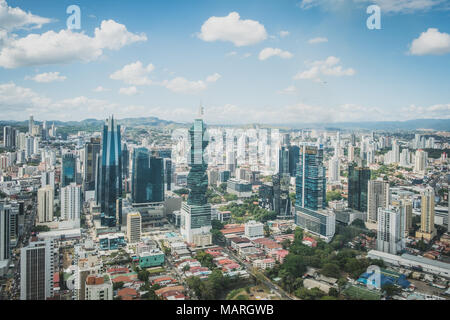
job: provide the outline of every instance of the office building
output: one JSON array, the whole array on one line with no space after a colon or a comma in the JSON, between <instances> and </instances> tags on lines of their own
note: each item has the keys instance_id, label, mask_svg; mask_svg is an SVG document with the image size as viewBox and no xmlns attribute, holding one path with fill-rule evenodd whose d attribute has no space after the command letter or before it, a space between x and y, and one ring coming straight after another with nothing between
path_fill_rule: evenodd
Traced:
<instances>
[{"instance_id":1,"label":"office building","mask_svg":"<svg viewBox=\"0 0 450 320\"><path fill-rule=\"evenodd\" d=\"M433 187L428 187L423 191L421 193L421 224L420 228L416 233L416 238L422 238L428 241L432 240L436 235L436 230L434 225L435 215L435 195Z\"/></svg>"},{"instance_id":2,"label":"office building","mask_svg":"<svg viewBox=\"0 0 450 320\"><path fill-rule=\"evenodd\" d=\"M240 198L246 198L251 197L252 193L252 186L248 181L232 178L227 181L227 191L228 193L237 195Z\"/></svg>"},{"instance_id":3,"label":"office building","mask_svg":"<svg viewBox=\"0 0 450 320\"><path fill-rule=\"evenodd\" d=\"M95 181L97 174L97 164L96 166L97 157L100 153L101 147L101 140L98 138L93 138L88 142L86 144L84 150L84 180L83 178L84 186L84 191L91 191L95 190Z\"/></svg>"},{"instance_id":4,"label":"office building","mask_svg":"<svg viewBox=\"0 0 450 320\"><path fill-rule=\"evenodd\" d=\"M65 187L61 188L60 194L61 210L61 219L68 221L79 221L81 214L81 187L75 183L71 183L71 184Z\"/></svg>"},{"instance_id":5,"label":"office building","mask_svg":"<svg viewBox=\"0 0 450 320\"><path fill-rule=\"evenodd\" d=\"M34 121L34 119L32 115L30 115L28 126L28 133L29 135L33 135Z\"/></svg>"},{"instance_id":6,"label":"office building","mask_svg":"<svg viewBox=\"0 0 450 320\"><path fill-rule=\"evenodd\" d=\"M11 252L10 251L10 241L11 237L10 232L10 227L11 207L4 203L0 203L0 261L9 260Z\"/></svg>"},{"instance_id":7,"label":"office building","mask_svg":"<svg viewBox=\"0 0 450 320\"><path fill-rule=\"evenodd\" d=\"M370 179L371 174L369 169L364 167L360 167L353 163L349 165L348 170L348 207L355 210L363 212L367 212L367 205L368 183Z\"/></svg>"},{"instance_id":8,"label":"office building","mask_svg":"<svg viewBox=\"0 0 450 320\"><path fill-rule=\"evenodd\" d=\"M145 203L160 202L164 201L164 163L162 158L151 156L149 150L145 148L139 148L134 150L133 156L132 173L132 198L134 203L140 204Z\"/></svg>"},{"instance_id":9,"label":"office building","mask_svg":"<svg viewBox=\"0 0 450 320\"><path fill-rule=\"evenodd\" d=\"M62 188L67 186L72 183L76 183L77 165L77 159L75 154L71 153L67 153L62 156L62 161L61 182L61 186Z\"/></svg>"},{"instance_id":10,"label":"office building","mask_svg":"<svg viewBox=\"0 0 450 320\"><path fill-rule=\"evenodd\" d=\"M368 182L368 191L367 202L368 200L367 207L368 213L367 217L368 221L373 223L377 222L378 210L380 208L388 208L390 201L390 194L389 183L385 181L379 180L372 180Z\"/></svg>"},{"instance_id":11,"label":"office building","mask_svg":"<svg viewBox=\"0 0 450 320\"><path fill-rule=\"evenodd\" d=\"M328 178L330 182L339 182L340 178L340 162L338 157L336 156L335 156L329 160L329 169Z\"/></svg>"},{"instance_id":12,"label":"office building","mask_svg":"<svg viewBox=\"0 0 450 320\"><path fill-rule=\"evenodd\" d=\"M117 221L122 218L116 214L122 210L116 206L122 202L118 201L122 196L122 165L121 136L120 125L117 125L113 117L110 117L106 122L103 128L102 137L102 149L100 157L96 189L96 199L101 208L101 226L113 227L117 226Z\"/></svg>"},{"instance_id":13,"label":"office building","mask_svg":"<svg viewBox=\"0 0 450 320\"><path fill-rule=\"evenodd\" d=\"M50 186L46 186L39 189L37 194L38 208L38 219L39 223L49 222L53 221L54 203L54 189Z\"/></svg>"},{"instance_id":14,"label":"office building","mask_svg":"<svg viewBox=\"0 0 450 320\"><path fill-rule=\"evenodd\" d=\"M45 241L30 242L28 246L21 249L21 257L20 294L20 300L45 300L53 296L54 251L54 244L50 239Z\"/></svg>"},{"instance_id":15,"label":"office building","mask_svg":"<svg viewBox=\"0 0 450 320\"><path fill-rule=\"evenodd\" d=\"M140 241L141 240L142 222L141 214L139 212L135 212L133 213L128 213L127 216L127 239L129 243L136 243Z\"/></svg>"},{"instance_id":16,"label":"office building","mask_svg":"<svg viewBox=\"0 0 450 320\"><path fill-rule=\"evenodd\" d=\"M295 177L296 175L297 164L299 163L300 157L300 148L297 146L290 146L288 147L289 151L289 172L291 177Z\"/></svg>"},{"instance_id":17,"label":"office building","mask_svg":"<svg viewBox=\"0 0 450 320\"><path fill-rule=\"evenodd\" d=\"M324 209L326 206L326 170L323 164L323 148L308 144L301 145L300 161L297 172L296 181L296 207L305 208L312 210Z\"/></svg>"},{"instance_id":18,"label":"office building","mask_svg":"<svg viewBox=\"0 0 450 320\"><path fill-rule=\"evenodd\" d=\"M5 126L3 129L3 142L4 148L11 149L17 148L16 147L16 142L17 130L14 128L10 126Z\"/></svg>"},{"instance_id":19,"label":"office building","mask_svg":"<svg viewBox=\"0 0 450 320\"><path fill-rule=\"evenodd\" d=\"M381 207L378 208L378 215L377 219L378 223L377 234L377 250L380 251L392 254L396 254L401 252L405 248L404 241L404 231L402 230L403 222L402 211L398 207L390 206L389 208L385 208Z\"/></svg>"},{"instance_id":20,"label":"office building","mask_svg":"<svg viewBox=\"0 0 450 320\"><path fill-rule=\"evenodd\" d=\"M204 156L204 152L208 144L209 139L206 133L206 127L202 119L196 119L189 131L190 149L188 161L190 169L187 179L187 186L190 191L187 202L182 202L181 215L181 224L180 229L181 233L187 242L202 246L211 244L212 240L211 233L211 205L207 203L206 192L208 187L207 166ZM202 111L199 113L202 115Z\"/></svg>"},{"instance_id":21,"label":"office building","mask_svg":"<svg viewBox=\"0 0 450 320\"><path fill-rule=\"evenodd\" d=\"M55 171L53 170L51 171L45 171L41 173L41 187L50 186L53 188L55 188Z\"/></svg>"}]
</instances>

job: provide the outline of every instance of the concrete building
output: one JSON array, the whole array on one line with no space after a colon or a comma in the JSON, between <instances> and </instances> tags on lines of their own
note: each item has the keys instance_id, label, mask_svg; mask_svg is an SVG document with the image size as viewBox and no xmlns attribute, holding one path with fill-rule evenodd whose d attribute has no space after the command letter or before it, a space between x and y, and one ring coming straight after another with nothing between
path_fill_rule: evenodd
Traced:
<instances>
[{"instance_id":1,"label":"concrete building","mask_svg":"<svg viewBox=\"0 0 450 320\"><path fill-rule=\"evenodd\" d=\"M54 246L53 241L48 240L46 241L41 241L31 242L28 246L21 249L21 254L20 299L23 300L45 300L53 296L54 251Z\"/></svg>"},{"instance_id":2,"label":"concrete building","mask_svg":"<svg viewBox=\"0 0 450 320\"><path fill-rule=\"evenodd\" d=\"M61 204L61 218L68 221L79 221L81 212L81 186L76 185L76 183L72 183L65 187L61 188L60 196Z\"/></svg>"},{"instance_id":3,"label":"concrete building","mask_svg":"<svg viewBox=\"0 0 450 320\"><path fill-rule=\"evenodd\" d=\"M367 196L368 205L367 203L368 213L367 217L368 221L373 223L377 222L378 210L380 208L386 208L389 204L390 200L390 196L389 183L381 180L372 180L368 182L368 198Z\"/></svg>"},{"instance_id":4,"label":"concrete building","mask_svg":"<svg viewBox=\"0 0 450 320\"><path fill-rule=\"evenodd\" d=\"M39 189L37 197L38 203L38 219L39 223L49 222L53 221L54 199L54 189L50 186L46 186Z\"/></svg>"},{"instance_id":5,"label":"concrete building","mask_svg":"<svg viewBox=\"0 0 450 320\"><path fill-rule=\"evenodd\" d=\"M0 261L8 261L10 258L10 222L11 210L10 206L0 202Z\"/></svg>"},{"instance_id":6,"label":"concrete building","mask_svg":"<svg viewBox=\"0 0 450 320\"><path fill-rule=\"evenodd\" d=\"M424 174L425 174L427 166L428 157L428 153L423 150L419 149L420 150L417 150L415 154L414 171L415 173Z\"/></svg>"},{"instance_id":7,"label":"concrete building","mask_svg":"<svg viewBox=\"0 0 450 320\"><path fill-rule=\"evenodd\" d=\"M378 220L377 239L377 250L380 251L395 254L402 251L405 247L404 242L404 232L402 229L403 226L401 212L398 207L392 207L386 208L378 208L378 215L377 222Z\"/></svg>"},{"instance_id":8,"label":"concrete building","mask_svg":"<svg viewBox=\"0 0 450 320\"><path fill-rule=\"evenodd\" d=\"M129 213L127 216L127 238L129 243L135 243L140 241L141 239L142 225L142 220L141 216L139 212L134 212L136 213Z\"/></svg>"},{"instance_id":9,"label":"concrete building","mask_svg":"<svg viewBox=\"0 0 450 320\"><path fill-rule=\"evenodd\" d=\"M250 222L245 223L245 236L252 239L253 238L257 238L264 237L264 224L253 220L249 221Z\"/></svg>"},{"instance_id":10,"label":"concrete building","mask_svg":"<svg viewBox=\"0 0 450 320\"><path fill-rule=\"evenodd\" d=\"M422 238L429 241L436 235L436 230L434 225L435 215L435 196L433 187L427 187L421 194L421 225L420 229L416 233L416 238Z\"/></svg>"},{"instance_id":11,"label":"concrete building","mask_svg":"<svg viewBox=\"0 0 450 320\"><path fill-rule=\"evenodd\" d=\"M105 275L101 276L92 275L87 277L86 281L85 290L85 300L113 300L113 286L111 281L109 277Z\"/></svg>"}]
</instances>

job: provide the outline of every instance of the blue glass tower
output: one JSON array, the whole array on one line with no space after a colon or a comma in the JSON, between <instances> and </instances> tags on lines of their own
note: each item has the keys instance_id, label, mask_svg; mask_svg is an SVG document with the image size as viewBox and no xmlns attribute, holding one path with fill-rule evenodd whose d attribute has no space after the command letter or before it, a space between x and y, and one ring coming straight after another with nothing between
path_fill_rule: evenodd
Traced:
<instances>
[{"instance_id":1,"label":"blue glass tower","mask_svg":"<svg viewBox=\"0 0 450 320\"><path fill-rule=\"evenodd\" d=\"M117 223L117 220L122 220L117 216L122 211L116 206L122 202L116 201L122 197L122 162L121 139L120 126L116 124L114 118L109 118L104 126L102 136L102 150L101 152L97 195L97 199L101 207L101 226L115 227Z\"/></svg>"},{"instance_id":2,"label":"blue glass tower","mask_svg":"<svg viewBox=\"0 0 450 320\"><path fill-rule=\"evenodd\" d=\"M67 153L62 156L62 163L61 182L61 186L62 188L67 186L71 184L72 183L76 182L76 157L75 155L71 153Z\"/></svg>"},{"instance_id":3,"label":"blue glass tower","mask_svg":"<svg viewBox=\"0 0 450 320\"><path fill-rule=\"evenodd\" d=\"M132 197L134 203L143 203L160 202L164 201L164 163L162 158L151 156L149 150L145 148L139 148L134 150L132 168Z\"/></svg>"},{"instance_id":4,"label":"blue glass tower","mask_svg":"<svg viewBox=\"0 0 450 320\"><path fill-rule=\"evenodd\" d=\"M304 208L314 210L324 209L326 206L326 170L323 164L323 150L322 146L318 147L313 145L308 145L306 144L301 146L300 155L300 161L297 168L296 183L296 208Z\"/></svg>"}]
</instances>

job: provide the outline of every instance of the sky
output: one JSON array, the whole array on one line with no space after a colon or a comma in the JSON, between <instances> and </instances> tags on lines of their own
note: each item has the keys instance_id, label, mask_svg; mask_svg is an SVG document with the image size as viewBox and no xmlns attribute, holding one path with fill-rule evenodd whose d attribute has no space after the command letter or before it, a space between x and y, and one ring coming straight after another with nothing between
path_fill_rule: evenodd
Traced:
<instances>
[{"instance_id":1,"label":"sky","mask_svg":"<svg viewBox=\"0 0 450 320\"><path fill-rule=\"evenodd\" d=\"M0 120L25 120L32 114L36 120L62 120L105 119L112 113L116 118L153 117L187 123L196 118L200 104L205 108L205 121L212 124L350 122L450 118L450 2L445 0L199 0L192 1L174 0L125 1L115 0L39 0L0 0ZM381 29L369 29L367 8L375 3L380 9ZM72 19L73 11L67 9L73 4L80 8L80 19ZM68 28L68 21L79 22L79 29Z\"/></svg>"}]
</instances>

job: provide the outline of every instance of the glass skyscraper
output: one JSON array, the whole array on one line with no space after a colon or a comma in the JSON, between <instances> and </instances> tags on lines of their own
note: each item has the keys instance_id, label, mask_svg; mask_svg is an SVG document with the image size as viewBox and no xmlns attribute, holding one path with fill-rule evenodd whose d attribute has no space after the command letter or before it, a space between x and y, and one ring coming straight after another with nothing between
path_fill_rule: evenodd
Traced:
<instances>
[{"instance_id":1,"label":"glass skyscraper","mask_svg":"<svg viewBox=\"0 0 450 320\"><path fill-rule=\"evenodd\" d=\"M295 177L296 175L297 164L299 163L300 152L300 148L297 146L289 146L289 172L291 176L291 177Z\"/></svg>"},{"instance_id":2,"label":"glass skyscraper","mask_svg":"<svg viewBox=\"0 0 450 320\"><path fill-rule=\"evenodd\" d=\"M298 165L296 179L296 207L314 210L324 209L326 206L326 170L323 164L323 146L318 146L305 144L301 146L300 155L300 161Z\"/></svg>"},{"instance_id":3,"label":"glass skyscraper","mask_svg":"<svg viewBox=\"0 0 450 320\"><path fill-rule=\"evenodd\" d=\"M76 183L76 158L75 154L69 153L62 155L62 162L61 183L61 188L65 187L71 184L72 183Z\"/></svg>"},{"instance_id":4,"label":"glass skyscraper","mask_svg":"<svg viewBox=\"0 0 450 320\"><path fill-rule=\"evenodd\" d=\"M369 168L363 167L358 167L355 163L351 163L348 168L348 207L355 210L362 212L367 212L368 188L368 183L370 179L371 174Z\"/></svg>"},{"instance_id":5,"label":"glass skyscraper","mask_svg":"<svg viewBox=\"0 0 450 320\"><path fill-rule=\"evenodd\" d=\"M134 150L132 168L132 198L134 203L143 203L160 202L164 201L164 163L162 158L152 156L147 148L139 148Z\"/></svg>"},{"instance_id":6,"label":"glass skyscraper","mask_svg":"<svg viewBox=\"0 0 450 320\"><path fill-rule=\"evenodd\" d=\"M102 149L100 158L99 171L97 185L97 200L101 207L101 226L113 227L116 226L117 220L121 220L119 216L118 219L116 214L121 212L120 208L117 208L117 204L122 203L118 200L122 195L122 161L121 138L120 125L117 125L113 117L111 117L106 122L103 129L102 138Z\"/></svg>"},{"instance_id":7,"label":"glass skyscraper","mask_svg":"<svg viewBox=\"0 0 450 320\"><path fill-rule=\"evenodd\" d=\"M91 141L86 143L85 148L85 154L84 167L85 165L84 174L84 190L86 191L95 190L95 180L97 172L97 168L96 163L97 156L100 152L101 148L101 143L100 139L95 138L91 138Z\"/></svg>"},{"instance_id":8,"label":"glass skyscraper","mask_svg":"<svg viewBox=\"0 0 450 320\"><path fill-rule=\"evenodd\" d=\"M187 178L187 186L190 190L187 202L182 202L181 215L180 231L187 242L195 244L199 246L210 245L212 240L211 233L211 205L207 203L206 192L208 187L207 164L205 157L205 150L208 144L209 140L206 133L206 127L201 119L196 119L193 125L189 130L190 150L188 161L190 167L190 171Z\"/></svg>"}]
</instances>

